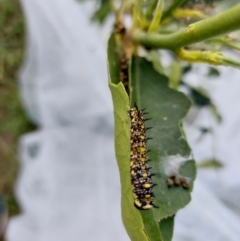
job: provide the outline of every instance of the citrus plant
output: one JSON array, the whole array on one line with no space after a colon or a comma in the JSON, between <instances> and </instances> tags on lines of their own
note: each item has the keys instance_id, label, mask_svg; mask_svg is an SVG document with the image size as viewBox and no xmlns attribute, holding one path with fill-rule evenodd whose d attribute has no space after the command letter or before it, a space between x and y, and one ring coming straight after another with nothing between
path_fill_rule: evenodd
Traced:
<instances>
[{"instance_id":1,"label":"citrus plant","mask_svg":"<svg viewBox=\"0 0 240 241\"><path fill-rule=\"evenodd\" d=\"M172 239L175 213L190 202L193 185L196 175L196 168L192 153L185 137L181 122L188 112L192 103L189 97L178 90L180 85L183 73L191 69L191 63L205 63L209 65L240 67L240 62L226 56L220 52L223 48L238 49L237 38L227 34L240 28L240 4L234 4L228 9L220 12L222 5L217 5L215 1L203 1L199 4L194 4L194 1L178 0L171 1L157 0L137 0L107 1L102 0L100 7L93 17L102 21L112 11L115 17L114 27L108 43L108 61L109 85L113 98L115 122L115 150L120 173L122 198L121 202L123 223L131 240L136 241L153 241L157 240L168 241ZM134 193L136 189L132 172L134 172L133 163L141 162L140 157L147 153L146 165L151 167L151 181L158 186L144 188L142 183L142 191L149 193L153 192L151 199L158 208L143 208L146 203L139 207L134 206L134 202L145 199ZM135 106L140 110L145 108L147 113L145 118L150 118L143 128L143 135L154 139L145 139L144 146L146 152L136 151L132 145L133 135L139 135L132 129L132 121L126 113ZM210 100L200 91L192 89L192 96L196 104L204 105L210 104ZM162 64L164 56L167 56L159 50L167 50L172 61L167 67ZM142 170L137 169L139 181L143 178ZM218 74L218 70L211 67L209 72ZM144 145L137 141L134 146ZM137 161L133 154L138 154ZM148 154L146 150L152 150Z\"/></svg>"}]
</instances>

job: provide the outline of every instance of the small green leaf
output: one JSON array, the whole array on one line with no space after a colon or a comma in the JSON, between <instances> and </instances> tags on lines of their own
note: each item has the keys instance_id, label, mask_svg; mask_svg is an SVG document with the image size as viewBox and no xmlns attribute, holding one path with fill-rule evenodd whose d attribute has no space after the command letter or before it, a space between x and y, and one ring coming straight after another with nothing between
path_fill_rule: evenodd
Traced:
<instances>
[{"instance_id":1,"label":"small green leaf","mask_svg":"<svg viewBox=\"0 0 240 241\"><path fill-rule=\"evenodd\" d=\"M147 52L147 57L146 55L147 60L152 62L155 70L162 74L164 73L164 71L163 66L162 66L160 61L158 60L160 60L160 56L159 51L155 50L151 50Z\"/></svg>"},{"instance_id":2,"label":"small green leaf","mask_svg":"<svg viewBox=\"0 0 240 241\"><path fill-rule=\"evenodd\" d=\"M211 101L210 99L204 91L200 89L196 89L189 87L190 89L190 95L192 99L196 105L201 107L206 106L207 106L211 105Z\"/></svg>"},{"instance_id":3,"label":"small green leaf","mask_svg":"<svg viewBox=\"0 0 240 241\"><path fill-rule=\"evenodd\" d=\"M192 70L192 65L191 64L188 64L184 67L183 68L182 72L183 70L183 74L185 74Z\"/></svg>"},{"instance_id":4,"label":"small green leaf","mask_svg":"<svg viewBox=\"0 0 240 241\"><path fill-rule=\"evenodd\" d=\"M201 161L198 165L199 168L222 168L223 166L223 164L219 161L215 159L208 159L210 160L205 160Z\"/></svg>"},{"instance_id":5,"label":"small green leaf","mask_svg":"<svg viewBox=\"0 0 240 241\"><path fill-rule=\"evenodd\" d=\"M111 12L111 0L101 0L100 7L96 11L92 17L93 20L95 21L99 21L101 23L105 22L104 21Z\"/></svg>"},{"instance_id":6,"label":"small green leaf","mask_svg":"<svg viewBox=\"0 0 240 241\"><path fill-rule=\"evenodd\" d=\"M207 75L210 76L217 77L221 74L220 73L217 69L213 67L209 67L209 70Z\"/></svg>"},{"instance_id":7,"label":"small green leaf","mask_svg":"<svg viewBox=\"0 0 240 241\"><path fill-rule=\"evenodd\" d=\"M150 2L146 10L145 17L148 19L152 18L153 13L155 8L156 8L158 1L159 0L154 0Z\"/></svg>"},{"instance_id":8,"label":"small green leaf","mask_svg":"<svg viewBox=\"0 0 240 241\"><path fill-rule=\"evenodd\" d=\"M177 90L180 82L181 80L182 72L182 68L179 62L178 61L174 61L174 63L173 61L169 67L170 71L169 72L169 83L171 88Z\"/></svg>"},{"instance_id":9,"label":"small green leaf","mask_svg":"<svg viewBox=\"0 0 240 241\"><path fill-rule=\"evenodd\" d=\"M223 120L222 119L221 115L218 110L216 106L212 104L210 105L210 109L213 115L219 123Z\"/></svg>"},{"instance_id":10,"label":"small green leaf","mask_svg":"<svg viewBox=\"0 0 240 241\"><path fill-rule=\"evenodd\" d=\"M224 66L230 66L236 68L240 68L240 62L226 56L219 52L204 51L194 50L187 50L183 48L181 48L175 52L179 59L192 63L206 63L217 66L223 65ZM188 25L190 29L194 27L193 23L192 25Z\"/></svg>"},{"instance_id":11,"label":"small green leaf","mask_svg":"<svg viewBox=\"0 0 240 241\"><path fill-rule=\"evenodd\" d=\"M174 216L172 216L165 219L162 219L159 224L162 235L163 240L166 241L171 241L173 236L174 219Z\"/></svg>"},{"instance_id":12,"label":"small green leaf","mask_svg":"<svg viewBox=\"0 0 240 241\"><path fill-rule=\"evenodd\" d=\"M148 30L150 32L158 31L157 30L159 27L161 21L162 13L164 5L164 0L158 0L156 8L154 12L154 15Z\"/></svg>"}]
</instances>

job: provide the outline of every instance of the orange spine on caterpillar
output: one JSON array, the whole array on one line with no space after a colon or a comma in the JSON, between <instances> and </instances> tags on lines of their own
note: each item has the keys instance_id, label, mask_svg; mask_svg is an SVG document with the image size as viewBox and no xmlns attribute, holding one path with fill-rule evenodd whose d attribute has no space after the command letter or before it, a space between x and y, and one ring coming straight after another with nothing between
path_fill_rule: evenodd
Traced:
<instances>
[{"instance_id":1,"label":"orange spine on caterpillar","mask_svg":"<svg viewBox=\"0 0 240 241\"><path fill-rule=\"evenodd\" d=\"M128 114L131 120L130 135L130 143L131 147L130 160L130 166L131 180L134 199L134 203L135 207L141 210L147 210L153 207L158 208L158 206L154 205L153 202L154 193L153 192L153 187L157 185L152 183L151 177L155 174L150 174L150 168L148 164L149 159L147 154L150 150L147 149L147 140L152 139L146 137L146 131L152 127L145 128L145 121L150 120L144 118L144 114L148 114L142 112L145 110L139 110L135 103L135 107L130 109L128 112Z\"/></svg>"}]
</instances>

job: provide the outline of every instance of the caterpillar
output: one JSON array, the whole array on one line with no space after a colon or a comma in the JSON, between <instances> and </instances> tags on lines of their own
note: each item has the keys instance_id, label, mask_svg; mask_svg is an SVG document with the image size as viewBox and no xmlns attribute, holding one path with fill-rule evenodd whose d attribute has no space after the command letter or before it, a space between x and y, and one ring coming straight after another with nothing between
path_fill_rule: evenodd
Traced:
<instances>
[{"instance_id":1,"label":"caterpillar","mask_svg":"<svg viewBox=\"0 0 240 241\"><path fill-rule=\"evenodd\" d=\"M123 51L121 54L120 52L118 56L119 60L120 69L119 76L120 80L123 84L127 93L129 94L129 81L128 64L128 59L125 53Z\"/></svg>"},{"instance_id":2,"label":"caterpillar","mask_svg":"<svg viewBox=\"0 0 240 241\"><path fill-rule=\"evenodd\" d=\"M134 200L135 207L141 210L147 210L153 208L157 208L159 207L153 204L154 193L153 192L153 187L157 185L152 183L151 177L155 174L150 174L150 168L152 168L148 166L148 161L149 161L147 153L151 150L148 150L147 145L147 141L153 138L146 138L146 131L152 127L145 128L145 121L150 120L144 118L144 114L148 114L142 112L145 110L139 110L136 103L134 107L127 111L131 121L130 132L130 144L131 148L130 157L130 166L131 182Z\"/></svg>"}]
</instances>

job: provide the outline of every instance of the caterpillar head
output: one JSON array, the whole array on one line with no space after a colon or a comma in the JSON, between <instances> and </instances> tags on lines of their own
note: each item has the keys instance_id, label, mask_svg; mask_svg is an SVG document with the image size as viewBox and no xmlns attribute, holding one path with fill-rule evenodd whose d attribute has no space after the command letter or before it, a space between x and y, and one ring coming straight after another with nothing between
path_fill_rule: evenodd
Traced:
<instances>
[{"instance_id":1,"label":"caterpillar head","mask_svg":"<svg viewBox=\"0 0 240 241\"><path fill-rule=\"evenodd\" d=\"M139 209L140 210L146 210L150 209L154 207L159 208L153 204L152 201L147 200L142 202L141 203L139 199L135 199L134 203L135 207Z\"/></svg>"}]
</instances>

